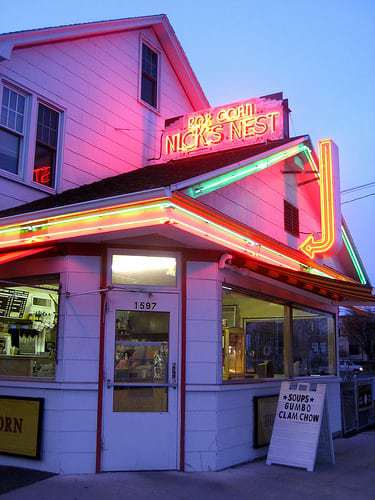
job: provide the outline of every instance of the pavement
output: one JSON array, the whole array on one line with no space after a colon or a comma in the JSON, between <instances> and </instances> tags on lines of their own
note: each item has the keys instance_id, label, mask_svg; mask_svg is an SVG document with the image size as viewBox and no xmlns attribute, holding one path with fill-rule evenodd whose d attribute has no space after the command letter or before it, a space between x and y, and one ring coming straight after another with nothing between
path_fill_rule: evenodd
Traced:
<instances>
[{"instance_id":1,"label":"pavement","mask_svg":"<svg viewBox=\"0 0 375 500\"><path fill-rule=\"evenodd\" d=\"M263 459L218 472L191 473L171 472L129 472L71 475L56 475L27 486L22 486L1 496L1 500L93 500L97 499L114 500L136 499L141 500L164 500L168 499L181 500L219 500L223 499L280 500L375 500L375 430L369 430L349 438L341 438L334 441L336 465L317 465L314 472L274 465L268 467ZM6 478L0 468L0 485Z\"/></svg>"},{"instance_id":2,"label":"pavement","mask_svg":"<svg viewBox=\"0 0 375 500\"><path fill-rule=\"evenodd\" d=\"M23 469L12 467L0 466L0 495L9 491L25 486L30 485L34 483L48 478L53 476L55 474L52 473L27 469Z\"/></svg>"}]
</instances>

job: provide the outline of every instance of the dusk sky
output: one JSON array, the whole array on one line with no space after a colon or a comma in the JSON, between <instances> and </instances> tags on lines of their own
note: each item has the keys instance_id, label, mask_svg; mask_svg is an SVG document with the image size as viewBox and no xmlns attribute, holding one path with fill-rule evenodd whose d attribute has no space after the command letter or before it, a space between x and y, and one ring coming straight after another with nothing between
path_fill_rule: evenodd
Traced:
<instances>
[{"instance_id":1,"label":"dusk sky","mask_svg":"<svg viewBox=\"0 0 375 500\"><path fill-rule=\"evenodd\" d=\"M373 248L375 244L375 163L372 157L375 140L375 0L292 0L259 2L246 0L165 1L137 0L64 0L60 2L48 0L16 0L8 2L1 1L0 33L5 32L74 23L163 13L167 14L212 105L283 91L292 109L291 122L291 135L309 133L315 146L319 138L332 137L339 146L341 166L341 188L346 189L373 182L372 186L341 195L343 203L366 195L363 199L343 204L343 212L370 277L375 284L375 260Z\"/></svg>"}]
</instances>

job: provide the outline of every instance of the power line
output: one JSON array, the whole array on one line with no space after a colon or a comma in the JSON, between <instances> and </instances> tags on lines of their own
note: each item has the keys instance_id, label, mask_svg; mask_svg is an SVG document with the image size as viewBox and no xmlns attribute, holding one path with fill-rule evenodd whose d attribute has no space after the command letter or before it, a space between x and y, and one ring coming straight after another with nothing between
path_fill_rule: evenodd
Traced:
<instances>
[{"instance_id":1,"label":"power line","mask_svg":"<svg viewBox=\"0 0 375 500\"><path fill-rule=\"evenodd\" d=\"M370 186L375 185L375 181L369 183L356 186L341 191L341 194L349 193L354 191L364 189Z\"/></svg>"},{"instance_id":2,"label":"power line","mask_svg":"<svg viewBox=\"0 0 375 500\"><path fill-rule=\"evenodd\" d=\"M343 205L349 203L366 198L373 196L375 196L375 192L373 193L372 193L359 197L349 200L342 202L341 205Z\"/></svg>"}]
</instances>

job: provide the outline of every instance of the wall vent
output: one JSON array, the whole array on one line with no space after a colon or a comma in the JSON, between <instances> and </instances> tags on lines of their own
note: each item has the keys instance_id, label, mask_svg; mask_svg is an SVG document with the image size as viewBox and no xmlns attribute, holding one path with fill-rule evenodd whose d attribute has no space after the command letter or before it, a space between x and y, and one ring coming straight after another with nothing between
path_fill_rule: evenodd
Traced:
<instances>
[{"instance_id":1,"label":"wall vent","mask_svg":"<svg viewBox=\"0 0 375 500\"><path fill-rule=\"evenodd\" d=\"M300 236L299 223L299 210L295 206L288 202L289 201L284 200L284 227L285 231L286 231L294 236L298 237Z\"/></svg>"}]
</instances>

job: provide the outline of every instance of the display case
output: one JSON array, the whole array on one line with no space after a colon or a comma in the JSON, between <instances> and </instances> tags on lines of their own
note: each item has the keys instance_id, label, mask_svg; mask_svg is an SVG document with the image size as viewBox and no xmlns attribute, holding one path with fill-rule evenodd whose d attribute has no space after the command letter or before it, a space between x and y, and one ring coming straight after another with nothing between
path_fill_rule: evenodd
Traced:
<instances>
[{"instance_id":1,"label":"display case","mask_svg":"<svg viewBox=\"0 0 375 500\"><path fill-rule=\"evenodd\" d=\"M233 327L231 328L223 327L222 338L223 358L223 380L226 380L238 377L244 377L245 373L245 336L244 329Z\"/></svg>"},{"instance_id":2,"label":"display case","mask_svg":"<svg viewBox=\"0 0 375 500\"><path fill-rule=\"evenodd\" d=\"M0 377L9 377L44 378L49 379L54 378L55 374L56 342L58 302L58 295L54 288L50 290L24 286L25 287L0 288Z\"/></svg>"}]
</instances>

